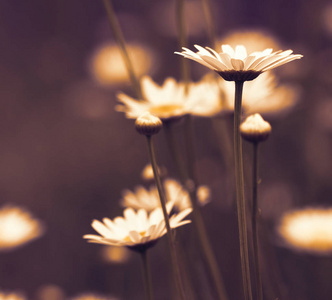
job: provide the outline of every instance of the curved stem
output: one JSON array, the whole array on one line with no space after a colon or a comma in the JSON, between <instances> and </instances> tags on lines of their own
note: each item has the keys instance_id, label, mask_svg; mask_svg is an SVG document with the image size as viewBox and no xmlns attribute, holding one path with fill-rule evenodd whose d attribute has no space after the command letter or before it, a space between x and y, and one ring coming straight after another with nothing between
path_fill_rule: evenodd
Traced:
<instances>
[{"instance_id":1,"label":"curved stem","mask_svg":"<svg viewBox=\"0 0 332 300\"><path fill-rule=\"evenodd\" d=\"M186 47L187 45L187 39L185 31L184 7L184 0L177 0L176 3L176 17L177 23L178 37L179 47ZM189 81L189 73L190 73L188 60L181 59L181 77L183 81L184 81L186 85L186 89L187 89L187 85Z\"/></svg>"},{"instance_id":2,"label":"curved stem","mask_svg":"<svg viewBox=\"0 0 332 300\"><path fill-rule=\"evenodd\" d=\"M149 263L148 255L147 250L143 250L145 251L140 252L142 260L143 268L143 272L145 291L147 300L153 300L152 286L151 281L151 277Z\"/></svg>"},{"instance_id":3,"label":"curved stem","mask_svg":"<svg viewBox=\"0 0 332 300\"><path fill-rule=\"evenodd\" d=\"M248 248L247 231L245 206L244 191L243 169L242 146L239 126L241 121L241 107L242 103L243 81L235 81L235 98L234 121L234 144L235 166L236 187L237 209L238 218L239 236L240 248L241 264L243 284L245 300L252 300L251 283L250 276L249 261Z\"/></svg>"},{"instance_id":4,"label":"curved stem","mask_svg":"<svg viewBox=\"0 0 332 300\"><path fill-rule=\"evenodd\" d=\"M134 70L133 65L129 56L128 53L124 37L122 31L115 13L113 8L111 0L103 0L104 5L110 25L118 45L121 51L124 61L127 70L133 87L135 90L138 98L142 100L142 93L140 87L140 85Z\"/></svg>"},{"instance_id":5,"label":"curved stem","mask_svg":"<svg viewBox=\"0 0 332 300\"><path fill-rule=\"evenodd\" d=\"M252 177L253 183L252 181L253 186L252 205L252 218L253 246L254 254L255 274L256 284L257 300L263 300L262 282L260 268L259 251L258 224L259 215L258 206L257 194L258 180L258 142L253 143L253 172Z\"/></svg>"},{"instance_id":6,"label":"curved stem","mask_svg":"<svg viewBox=\"0 0 332 300\"><path fill-rule=\"evenodd\" d=\"M173 265L174 278L179 295L182 300L186 299L181 276L179 266L178 260L176 252L174 237L171 230L168 213L166 207L166 199L163 191L161 182L156 161L153 145L151 136L147 136L147 139L150 159L154 175L155 181L158 191L160 199L162 209L165 221L167 232L168 242L170 250L172 267Z\"/></svg>"}]
</instances>

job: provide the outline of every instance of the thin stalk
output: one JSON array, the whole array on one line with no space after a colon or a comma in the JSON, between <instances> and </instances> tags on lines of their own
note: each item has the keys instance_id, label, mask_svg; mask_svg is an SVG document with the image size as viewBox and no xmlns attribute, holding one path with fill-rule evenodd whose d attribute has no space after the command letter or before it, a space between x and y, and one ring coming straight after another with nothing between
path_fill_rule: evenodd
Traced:
<instances>
[{"instance_id":1,"label":"thin stalk","mask_svg":"<svg viewBox=\"0 0 332 300\"><path fill-rule=\"evenodd\" d=\"M151 275L150 271L148 255L147 250L143 250L145 251L140 252L142 261L143 268L143 272L145 291L147 300L153 300L152 286L151 281Z\"/></svg>"},{"instance_id":2,"label":"thin stalk","mask_svg":"<svg viewBox=\"0 0 332 300\"><path fill-rule=\"evenodd\" d=\"M236 188L237 208L238 220L239 234L240 250L241 264L243 284L244 294L245 300L252 300L250 273L249 265L248 244L247 235L246 214L245 210L246 208L244 196L243 162L242 153L242 146L239 126L241 122L241 107L242 103L243 81L235 81L235 97L234 120L234 146L235 166Z\"/></svg>"},{"instance_id":3,"label":"thin stalk","mask_svg":"<svg viewBox=\"0 0 332 300\"><path fill-rule=\"evenodd\" d=\"M174 278L179 295L181 300L185 300L186 299L179 267L180 266L178 260L176 252L174 237L172 233L169 221L169 218L166 207L166 199L162 187L161 180L159 174L155 156L154 149L151 136L147 136L147 138L150 160L154 175L155 181L158 191L160 199L162 209L165 221L167 232L168 242L170 250L172 267L173 266Z\"/></svg>"},{"instance_id":4,"label":"thin stalk","mask_svg":"<svg viewBox=\"0 0 332 300\"><path fill-rule=\"evenodd\" d=\"M103 0L104 5L111 28L117 43L120 49L124 62L130 78L133 87L139 99L142 99L142 93L140 87L139 81L136 75L134 70L133 65L129 56L128 53L125 40L122 31L115 13L114 10L111 0Z\"/></svg>"},{"instance_id":5,"label":"thin stalk","mask_svg":"<svg viewBox=\"0 0 332 300\"><path fill-rule=\"evenodd\" d=\"M258 225L259 218L258 203L257 195L258 181L258 143L254 141L253 146L253 167L252 182L253 186L252 205L252 226L254 258L256 286L257 300L263 300L263 296L262 283L260 267L259 254L259 248Z\"/></svg>"},{"instance_id":6,"label":"thin stalk","mask_svg":"<svg viewBox=\"0 0 332 300\"><path fill-rule=\"evenodd\" d=\"M178 39L179 47L186 47L188 43L187 40L185 27L184 10L184 0L177 0L176 3L176 16L178 35ZM188 60L182 59L181 60L181 76L182 80L186 83L186 87L189 82L189 73L190 73Z\"/></svg>"},{"instance_id":7,"label":"thin stalk","mask_svg":"<svg viewBox=\"0 0 332 300\"><path fill-rule=\"evenodd\" d=\"M188 171L183 170L183 161L176 141L174 137L174 133L170 123L165 129L165 131L172 156L179 170L181 181L189 193L191 204L192 202L194 224L203 254L216 289L219 300L226 300L228 299L221 274L219 270L217 261L214 254L208 235L197 199L197 185L194 173L194 163L193 146L188 147L188 143L193 144L193 140L191 126L191 121L186 125L187 133L187 151L192 153L187 155L189 156L191 161L189 163L190 167L189 170L193 175L189 177Z\"/></svg>"},{"instance_id":8,"label":"thin stalk","mask_svg":"<svg viewBox=\"0 0 332 300\"><path fill-rule=\"evenodd\" d=\"M207 28L207 31L208 37L211 47L215 48L215 39L216 41L215 35L216 37L214 25L215 23L214 19L212 15L211 6L210 0L201 0L203 11L203 13L205 20Z\"/></svg>"}]
</instances>

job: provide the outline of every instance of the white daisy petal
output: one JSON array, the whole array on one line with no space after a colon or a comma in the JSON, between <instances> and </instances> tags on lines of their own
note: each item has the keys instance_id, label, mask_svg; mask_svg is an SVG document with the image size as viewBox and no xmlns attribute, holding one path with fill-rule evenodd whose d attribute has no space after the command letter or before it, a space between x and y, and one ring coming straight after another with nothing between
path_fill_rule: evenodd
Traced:
<instances>
[{"instance_id":1,"label":"white daisy petal","mask_svg":"<svg viewBox=\"0 0 332 300\"><path fill-rule=\"evenodd\" d=\"M233 65L234 70L239 71L244 69L244 64L242 60L238 59L231 59L232 67Z\"/></svg>"},{"instance_id":2,"label":"white daisy petal","mask_svg":"<svg viewBox=\"0 0 332 300\"><path fill-rule=\"evenodd\" d=\"M141 209L136 213L133 209L129 208L124 210L124 217L116 217L113 221L107 218L103 219L104 223L94 220L92 224L93 227L100 235L87 234L82 237L88 240L89 243L94 243L106 245L135 247L139 245L141 246L147 244L147 248L154 244L148 243L160 238L166 233L165 223L161 208L159 207L148 214L147 210ZM178 214L174 214L171 219L171 226L175 228L190 223L190 220L182 220L191 212L191 208L182 211ZM169 202L167 205L169 210L171 210L175 202Z\"/></svg>"},{"instance_id":3,"label":"white daisy petal","mask_svg":"<svg viewBox=\"0 0 332 300\"><path fill-rule=\"evenodd\" d=\"M218 72L221 77L228 81L250 81L258 77L261 73L291 61L303 57L300 55L293 55L293 50L271 52L274 51L270 48L263 51L252 52L248 57L246 48L242 45L235 46L235 50L229 45L221 45L222 52L218 53L214 50L208 47L204 48L198 45L194 45L198 52L194 53L188 49L185 48L181 55L187 58L194 60L207 67ZM236 71L234 72L227 72L229 71Z\"/></svg>"}]
</instances>

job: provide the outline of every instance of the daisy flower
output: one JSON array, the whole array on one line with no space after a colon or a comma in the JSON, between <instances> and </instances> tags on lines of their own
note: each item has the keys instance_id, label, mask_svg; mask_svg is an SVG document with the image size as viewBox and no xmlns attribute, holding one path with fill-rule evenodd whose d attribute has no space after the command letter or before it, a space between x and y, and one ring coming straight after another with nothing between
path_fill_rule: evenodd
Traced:
<instances>
[{"instance_id":1,"label":"daisy flower","mask_svg":"<svg viewBox=\"0 0 332 300\"><path fill-rule=\"evenodd\" d=\"M319 254L332 254L332 208L304 208L304 209L292 211L285 213L281 219L278 231L282 238L286 241L288 245L300 251L304 251Z\"/></svg>"},{"instance_id":2,"label":"daisy flower","mask_svg":"<svg viewBox=\"0 0 332 300\"><path fill-rule=\"evenodd\" d=\"M33 240L41 236L44 231L43 227L39 221L35 219L26 211L18 207L6 206L0 209L0 251L9 250L16 248Z\"/></svg>"},{"instance_id":3,"label":"daisy flower","mask_svg":"<svg viewBox=\"0 0 332 300\"><path fill-rule=\"evenodd\" d=\"M255 79L262 73L294 60L302 58L302 55L294 54L292 50L280 51L275 52L270 48L261 51L253 52L248 55L246 48L242 45L237 45L234 50L230 45L222 45L221 48L222 52L219 53L213 49L208 47L204 48L196 44L195 47L198 51L196 53L184 47L182 52L175 52L175 53L195 61L215 71L223 78L228 81L249 81Z\"/></svg>"},{"instance_id":4,"label":"daisy flower","mask_svg":"<svg viewBox=\"0 0 332 300\"><path fill-rule=\"evenodd\" d=\"M101 235L84 235L83 239L88 239L88 242L117 246L126 246L135 251L144 251L155 244L159 238L160 238L167 233L162 209L158 207L150 213L143 209L136 211L131 208L124 209L124 216L115 218L113 221L108 218L104 218L102 222L95 220L92 223L92 227ZM183 220L187 215L191 213L192 209L188 208L177 214L173 214L169 219L171 229L190 223L190 220ZM168 202L167 208L168 214L172 210L173 204Z\"/></svg>"},{"instance_id":5,"label":"daisy flower","mask_svg":"<svg viewBox=\"0 0 332 300\"><path fill-rule=\"evenodd\" d=\"M152 185L149 190L146 189L142 186L136 186L134 193L128 189L122 192L123 198L120 203L126 207L130 207L134 209L144 209L148 211L151 211L161 206L157 189L155 185ZM187 208L191 207L190 199L188 193L182 186L179 182L173 179L166 179L163 183L167 202L172 203L177 211L181 211ZM200 205L204 205L208 203L210 198L210 189L206 186L199 186L197 190L197 194L198 200Z\"/></svg>"},{"instance_id":6,"label":"daisy flower","mask_svg":"<svg viewBox=\"0 0 332 300\"><path fill-rule=\"evenodd\" d=\"M185 83L179 82L172 78L167 78L161 86L157 84L148 76L144 76L141 80L141 87L143 95L143 99L135 99L123 93L116 95L121 104L116 106L115 109L125 113L127 118L136 119L144 113L148 112L164 121L169 119L178 118L187 114L191 114L201 116L209 116L218 113L221 105L219 88L217 82L206 77L196 83L189 83L187 92Z\"/></svg>"}]
</instances>

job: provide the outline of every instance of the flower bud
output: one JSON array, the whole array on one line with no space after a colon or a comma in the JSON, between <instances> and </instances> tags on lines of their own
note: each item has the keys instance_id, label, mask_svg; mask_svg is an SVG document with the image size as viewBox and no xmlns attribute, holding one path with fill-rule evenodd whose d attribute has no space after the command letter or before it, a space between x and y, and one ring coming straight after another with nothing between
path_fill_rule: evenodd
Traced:
<instances>
[{"instance_id":1,"label":"flower bud","mask_svg":"<svg viewBox=\"0 0 332 300\"><path fill-rule=\"evenodd\" d=\"M148 136L150 136L158 133L162 127L162 122L158 117L154 116L148 112L146 112L136 119L135 126L136 130L141 134Z\"/></svg>"},{"instance_id":2,"label":"flower bud","mask_svg":"<svg viewBox=\"0 0 332 300\"><path fill-rule=\"evenodd\" d=\"M260 114L256 114L248 116L245 121L240 125L240 127L241 137L250 142L256 143L264 141L268 138L271 131L271 127L270 124L263 119Z\"/></svg>"}]
</instances>

